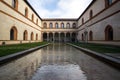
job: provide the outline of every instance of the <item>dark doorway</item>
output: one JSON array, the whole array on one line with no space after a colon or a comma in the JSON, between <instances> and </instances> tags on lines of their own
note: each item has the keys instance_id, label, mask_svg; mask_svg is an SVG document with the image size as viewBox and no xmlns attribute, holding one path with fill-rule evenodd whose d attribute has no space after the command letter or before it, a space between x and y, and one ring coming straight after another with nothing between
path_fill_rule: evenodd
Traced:
<instances>
[{"instance_id":1,"label":"dark doorway","mask_svg":"<svg viewBox=\"0 0 120 80\"><path fill-rule=\"evenodd\" d=\"M105 40L108 41L114 40L113 39L113 29L110 25L106 27L105 32Z\"/></svg>"}]
</instances>

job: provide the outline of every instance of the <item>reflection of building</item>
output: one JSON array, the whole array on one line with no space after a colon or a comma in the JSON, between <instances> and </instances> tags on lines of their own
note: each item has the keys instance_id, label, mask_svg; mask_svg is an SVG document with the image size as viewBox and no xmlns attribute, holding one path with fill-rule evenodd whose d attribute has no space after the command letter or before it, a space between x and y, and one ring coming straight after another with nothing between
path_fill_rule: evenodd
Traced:
<instances>
[{"instance_id":1,"label":"reflection of building","mask_svg":"<svg viewBox=\"0 0 120 80\"><path fill-rule=\"evenodd\" d=\"M31 6L27 1L28 0L0 0L0 44L5 44L22 43L43 41L47 41L66 42L80 40L78 41L86 40L84 39L85 33L85 25L87 28L87 37L88 41L120 41L120 34L119 36L120 30L120 1L118 0L93 0L91 4L88 7L78 19L41 19L34 9Z\"/></svg>"}]
</instances>

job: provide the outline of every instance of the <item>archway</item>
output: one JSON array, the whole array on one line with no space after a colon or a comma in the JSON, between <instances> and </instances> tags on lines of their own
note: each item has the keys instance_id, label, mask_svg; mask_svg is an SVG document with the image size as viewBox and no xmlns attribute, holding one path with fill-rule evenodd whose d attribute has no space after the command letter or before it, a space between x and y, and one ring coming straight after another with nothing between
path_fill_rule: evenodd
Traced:
<instances>
[{"instance_id":1,"label":"archway","mask_svg":"<svg viewBox=\"0 0 120 80\"><path fill-rule=\"evenodd\" d=\"M12 27L10 31L10 40L17 40L17 31L16 27Z\"/></svg>"},{"instance_id":2,"label":"archway","mask_svg":"<svg viewBox=\"0 0 120 80\"><path fill-rule=\"evenodd\" d=\"M55 40L53 41L58 42L59 42L59 33L55 33Z\"/></svg>"},{"instance_id":3,"label":"archway","mask_svg":"<svg viewBox=\"0 0 120 80\"><path fill-rule=\"evenodd\" d=\"M53 41L53 33L49 33L49 40L50 42Z\"/></svg>"},{"instance_id":4,"label":"archway","mask_svg":"<svg viewBox=\"0 0 120 80\"><path fill-rule=\"evenodd\" d=\"M31 36L31 40L34 40L34 35L32 31Z\"/></svg>"},{"instance_id":5,"label":"archway","mask_svg":"<svg viewBox=\"0 0 120 80\"><path fill-rule=\"evenodd\" d=\"M70 42L71 41L70 38L70 33L68 33L70 32L66 33L66 42Z\"/></svg>"},{"instance_id":6,"label":"archway","mask_svg":"<svg viewBox=\"0 0 120 80\"><path fill-rule=\"evenodd\" d=\"M76 33L74 31L72 34L72 42L75 42L76 40Z\"/></svg>"},{"instance_id":7,"label":"archway","mask_svg":"<svg viewBox=\"0 0 120 80\"><path fill-rule=\"evenodd\" d=\"M61 33L60 36L60 42L64 42L65 41L64 38L65 37L64 33Z\"/></svg>"},{"instance_id":8,"label":"archway","mask_svg":"<svg viewBox=\"0 0 120 80\"><path fill-rule=\"evenodd\" d=\"M17 10L18 10L18 0L12 0L12 7Z\"/></svg>"},{"instance_id":9,"label":"archway","mask_svg":"<svg viewBox=\"0 0 120 80\"><path fill-rule=\"evenodd\" d=\"M89 40L92 41L93 39L93 32L91 30L89 33Z\"/></svg>"},{"instance_id":10,"label":"archway","mask_svg":"<svg viewBox=\"0 0 120 80\"><path fill-rule=\"evenodd\" d=\"M113 40L113 29L109 24L105 29L105 39L106 41L110 41Z\"/></svg>"},{"instance_id":11,"label":"archway","mask_svg":"<svg viewBox=\"0 0 120 80\"><path fill-rule=\"evenodd\" d=\"M38 40L38 34L36 34L36 40Z\"/></svg>"},{"instance_id":12,"label":"archway","mask_svg":"<svg viewBox=\"0 0 120 80\"><path fill-rule=\"evenodd\" d=\"M47 33L43 33L43 41L47 41Z\"/></svg>"},{"instance_id":13,"label":"archway","mask_svg":"<svg viewBox=\"0 0 120 80\"><path fill-rule=\"evenodd\" d=\"M23 40L28 40L28 34L27 30L25 30L23 36Z\"/></svg>"}]
</instances>

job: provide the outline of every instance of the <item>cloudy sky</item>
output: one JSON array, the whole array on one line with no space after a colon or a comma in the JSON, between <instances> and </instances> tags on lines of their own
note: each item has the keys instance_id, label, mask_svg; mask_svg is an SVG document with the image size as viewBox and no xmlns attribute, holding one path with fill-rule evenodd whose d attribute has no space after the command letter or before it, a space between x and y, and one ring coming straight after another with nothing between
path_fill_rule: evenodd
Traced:
<instances>
[{"instance_id":1,"label":"cloudy sky","mask_svg":"<svg viewBox=\"0 0 120 80\"><path fill-rule=\"evenodd\" d=\"M91 2L93 0L28 0L28 1L40 16L42 18L78 18L80 15Z\"/></svg>"}]
</instances>

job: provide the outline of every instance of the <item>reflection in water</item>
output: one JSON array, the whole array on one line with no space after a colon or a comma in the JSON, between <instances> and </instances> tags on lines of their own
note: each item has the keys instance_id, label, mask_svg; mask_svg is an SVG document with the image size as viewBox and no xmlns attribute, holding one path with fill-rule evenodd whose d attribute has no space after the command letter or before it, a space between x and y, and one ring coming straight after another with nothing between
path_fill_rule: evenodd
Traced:
<instances>
[{"instance_id":1,"label":"reflection in water","mask_svg":"<svg viewBox=\"0 0 120 80\"><path fill-rule=\"evenodd\" d=\"M41 50L40 49L36 51L24 56L10 62L4 65L0 66L0 80L28 80L33 74L39 66L41 62Z\"/></svg>"},{"instance_id":2,"label":"reflection in water","mask_svg":"<svg viewBox=\"0 0 120 80\"><path fill-rule=\"evenodd\" d=\"M81 69L85 71L86 75L88 80L120 80L120 71L98 60L90 56L85 54L85 53L70 46L63 44L52 44L48 46L33 52L20 58L19 58L4 65L0 66L0 80L29 80L31 77L33 75L32 79L33 80L86 80L86 78ZM36 74L35 72L37 70ZM35 73L34 76L33 73ZM42 67L39 67L40 66Z\"/></svg>"},{"instance_id":3,"label":"reflection in water","mask_svg":"<svg viewBox=\"0 0 120 80\"><path fill-rule=\"evenodd\" d=\"M54 44L49 46L48 46L42 49L42 63L40 64L45 65L46 65L50 64L48 65L53 64L63 64L67 62L75 64L74 63L76 62L73 63L73 61L72 59L74 54L73 55L74 51L74 48L70 48L72 47L65 45L67 44Z\"/></svg>"},{"instance_id":4,"label":"reflection in water","mask_svg":"<svg viewBox=\"0 0 120 80\"><path fill-rule=\"evenodd\" d=\"M42 66L42 67L38 69L37 74L36 72L35 76L33 76L32 80L87 80L86 77L80 69L81 68L77 65L70 64L62 65L57 65L53 64L55 65L48 65Z\"/></svg>"},{"instance_id":5,"label":"reflection in water","mask_svg":"<svg viewBox=\"0 0 120 80\"><path fill-rule=\"evenodd\" d=\"M79 66L80 65L76 65L74 60L73 59L75 54L74 53L76 49L75 48L71 48L71 46L67 46L66 44L61 44L57 43L59 44L51 44L50 46L44 47L42 50L41 48L42 52L42 57L41 66L38 70L36 74L32 77L32 80L86 80L86 78L82 71L81 70Z\"/></svg>"}]
</instances>

